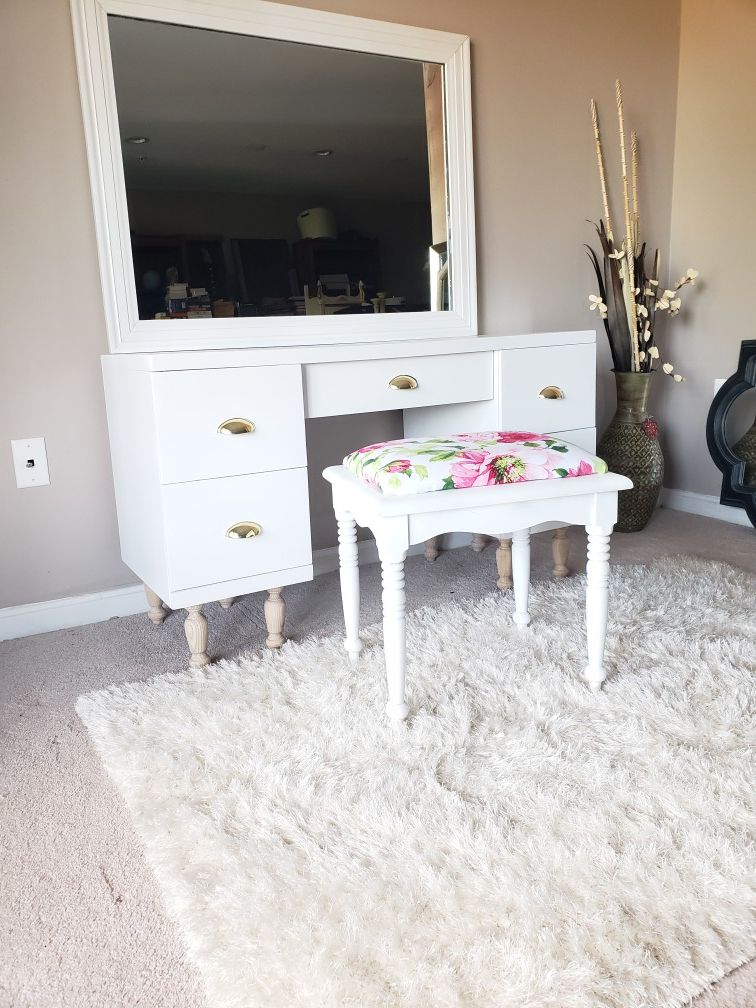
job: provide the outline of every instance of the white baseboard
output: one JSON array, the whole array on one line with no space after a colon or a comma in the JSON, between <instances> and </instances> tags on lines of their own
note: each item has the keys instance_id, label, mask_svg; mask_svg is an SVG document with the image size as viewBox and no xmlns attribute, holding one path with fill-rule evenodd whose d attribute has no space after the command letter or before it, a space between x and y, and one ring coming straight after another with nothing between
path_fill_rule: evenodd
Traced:
<instances>
[{"instance_id":1,"label":"white baseboard","mask_svg":"<svg viewBox=\"0 0 756 1008\"><path fill-rule=\"evenodd\" d=\"M0 641L7 640L104 621L111 618L146 612L147 606L142 584L135 584L95 593L28 604L0 609ZM750 522L742 510L721 505L715 496L664 488L661 495L661 506L748 527ZM336 570L338 566L338 548L334 546L314 551L313 566L315 576ZM358 543L360 565L378 563L377 547L373 539ZM466 533L454 533L443 537L443 549L453 549L469 545L471 537ZM425 545L419 544L409 548L410 556L422 553Z\"/></svg>"},{"instance_id":2,"label":"white baseboard","mask_svg":"<svg viewBox=\"0 0 756 1008\"><path fill-rule=\"evenodd\" d=\"M146 612L147 606L142 583L94 593L33 603L0 609L0 641L100 622L112 618ZM338 550L336 546L315 551L312 556L315 576L338 569ZM378 563L378 558L375 540L359 542L359 564ZM444 549L449 549L469 545L471 537L466 532L443 536ZM423 552L423 543L410 548L410 555Z\"/></svg>"},{"instance_id":3,"label":"white baseboard","mask_svg":"<svg viewBox=\"0 0 756 1008\"><path fill-rule=\"evenodd\" d=\"M143 586L136 584L94 593L33 603L0 609L0 641L99 622L115 617L125 616L146 611L147 607Z\"/></svg>"},{"instance_id":4,"label":"white baseboard","mask_svg":"<svg viewBox=\"0 0 756 1008\"><path fill-rule=\"evenodd\" d=\"M661 495L661 506L667 508L707 517L734 524L751 527L750 521L742 509L722 505L716 496L678 490L663 488Z\"/></svg>"}]
</instances>

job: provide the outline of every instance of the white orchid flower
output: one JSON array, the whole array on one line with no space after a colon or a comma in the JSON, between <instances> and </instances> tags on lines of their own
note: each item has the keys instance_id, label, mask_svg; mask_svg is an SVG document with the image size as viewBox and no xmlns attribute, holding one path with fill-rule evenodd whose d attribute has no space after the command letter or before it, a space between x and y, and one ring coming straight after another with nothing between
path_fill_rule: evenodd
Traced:
<instances>
[{"instance_id":1,"label":"white orchid flower","mask_svg":"<svg viewBox=\"0 0 756 1008\"><path fill-rule=\"evenodd\" d=\"M668 289L665 289L662 295L662 299L671 300L675 295L676 291Z\"/></svg>"},{"instance_id":2,"label":"white orchid flower","mask_svg":"<svg viewBox=\"0 0 756 1008\"><path fill-rule=\"evenodd\" d=\"M649 314L647 308L643 305L637 305L637 314L643 318L647 318Z\"/></svg>"},{"instance_id":3,"label":"white orchid flower","mask_svg":"<svg viewBox=\"0 0 756 1008\"><path fill-rule=\"evenodd\" d=\"M657 300L656 306L657 310L664 310L670 307L670 301L666 297L662 297Z\"/></svg>"},{"instance_id":4,"label":"white orchid flower","mask_svg":"<svg viewBox=\"0 0 756 1008\"><path fill-rule=\"evenodd\" d=\"M611 252L608 257L614 259L619 260L625 256L625 252L624 248Z\"/></svg>"},{"instance_id":5,"label":"white orchid flower","mask_svg":"<svg viewBox=\"0 0 756 1008\"><path fill-rule=\"evenodd\" d=\"M659 283L658 279L649 279L648 282L651 286L657 287Z\"/></svg>"},{"instance_id":6,"label":"white orchid flower","mask_svg":"<svg viewBox=\"0 0 756 1008\"><path fill-rule=\"evenodd\" d=\"M639 361L643 363L646 359L647 355L645 351L641 350L640 352L639 350Z\"/></svg>"},{"instance_id":7,"label":"white orchid flower","mask_svg":"<svg viewBox=\"0 0 756 1008\"><path fill-rule=\"evenodd\" d=\"M683 382L686 380L682 375L678 374L674 374L672 379L676 382Z\"/></svg>"},{"instance_id":8,"label":"white orchid flower","mask_svg":"<svg viewBox=\"0 0 756 1008\"><path fill-rule=\"evenodd\" d=\"M662 367L664 372L669 375L674 372L674 364L668 363L663 363Z\"/></svg>"},{"instance_id":9,"label":"white orchid flower","mask_svg":"<svg viewBox=\"0 0 756 1008\"><path fill-rule=\"evenodd\" d=\"M601 309L606 309L606 306L603 301L601 297L597 295L591 294L589 297L590 307L590 311L598 308L601 313Z\"/></svg>"},{"instance_id":10,"label":"white orchid flower","mask_svg":"<svg viewBox=\"0 0 756 1008\"><path fill-rule=\"evenodd\" d=\"M649 356L653 359L658 359L660 355L659 347L654 346L649 349Z\"/></svg>"},{"instance_id":11,"label":"white orchid flower","mask_svg":"<svg viewBox=\"0 0 756 1008\"><path fill-rule=\"evenodd\" d=\"M686 279L692 284L694 284L696 279L699 275L699 271L694 269L688 269L686 273Z\"/></svg>"},{"instance_id":12,"label":"white orchid flower","mask_svg":"<svg viewBox=\"0 0 756 1008\"><path fill-rule=\"evenodd\" d=\"M681 303L681 299L679 297L671 299L669 307L670 309L670 314L675 314L680 311Z\"/></svg>"},{"instance_id":13,"label":"white orchid flower","mask_svg":"<svg viewBox=\"0 0 756 1008\"><path fill-rule=\"evenodd\" d=\"M656 292L650 287L645 289L644 288L643 295L647 297L652 296L656 296Z\"/></svg>"}]
</instances>

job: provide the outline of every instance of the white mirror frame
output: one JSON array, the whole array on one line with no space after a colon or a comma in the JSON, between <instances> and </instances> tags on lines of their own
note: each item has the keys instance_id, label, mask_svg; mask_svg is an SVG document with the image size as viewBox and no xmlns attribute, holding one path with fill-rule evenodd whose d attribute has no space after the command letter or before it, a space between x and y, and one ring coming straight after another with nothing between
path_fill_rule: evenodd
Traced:
<instances>
[{"instance_id":1,"label":"white mirror frame","mask_svg":"<svg viewBox=\"0 0 756 1008\"><path fill-rule=\"evenodd\" d=\"M112 352L138 352L189 349L209 349L396 340L477 335L477 323L469 41L466 36L254 0L71 0L76 50L108 339ZM109 41L108 14L438 63L444 66L449 237L452 311L264 318L140 320L137 307L122 154Z\"/></svg>"}]
</instances>

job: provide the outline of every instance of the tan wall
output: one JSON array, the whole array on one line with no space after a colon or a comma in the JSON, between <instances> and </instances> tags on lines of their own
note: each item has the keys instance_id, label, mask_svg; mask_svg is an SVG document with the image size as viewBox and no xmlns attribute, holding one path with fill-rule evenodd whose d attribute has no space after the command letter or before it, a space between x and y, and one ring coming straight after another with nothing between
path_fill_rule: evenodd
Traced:
<instances>
[{"instance_id":1,"label":"tan wall","mask_svg":"<svg viewBox=\"0 0 756 1008\"><path fill-rule=\"evenodd\" d=\"M3 141L0 205L0 606L60 597L133 582L133 574L120 562L99 358L106 345L83 132L76 79L69 8L65 0L4 0L0 5L0 130ZM51 479L50 487L16 490L8 439L37 435L46 437Z\"/></svg>"},{"instance_id":2,"label":"tan wall","mask_svg":"<svg viewBox=\"0 0 756 1008\"><path fill-rule=\"evenodd\" d=\"M2 201L2 394L0 398L0 496L3 507L0 607L133 582L133 577L119 560L98 361L105 339L67 0L6 0L1 4L0 133L4 138ZM457 0L315 0L310 6L464 33L472 36L480 313L482 331L490 334L586 327L595 322L584 306L593 282L581 246L591 235L585 219L599 215L587 101L593 93L609 113L615 75L624 79L628 113L642 134L647 218L654 222L649 238L668 249L677 78L678 0L637 0L632 9L633 23L642 27L643 46L629 44L628 9L600 0L472 0L464 5ZM36 433L47 436L52 484L49 489L15 490L7 439ZM350 441L396 430L395 421L365 419L350 431ZM330 454L322 439L342 436L329 423L310 426L319 458ZM609 368L602 341L601 370ZM604 417L608 408L602 385L601 406ZM316 507L326 508L325 499L316 495Z\"/></svg>"},{"instance_id":3,"label":"tan wall","mask_svg":"<svg viewBox=\"0 0 756 1008\"><path fill-rule=\"evenodd\" d=\"M756 284L753 279L756 254L756 4L753 0L683 0L682 15L679 91L674 179L671 263L674 280L691 265L701 271L700 287L687 291L685 312L667 328L670 359L689 378L684 385L664 389L657 397L659 415L664 421L668 468L666 483L669 487L718 495L722 478L707 454L705 424L715 378L729 376L736 367L740 341L756 337Z\"/></svg>"}]
</instances>

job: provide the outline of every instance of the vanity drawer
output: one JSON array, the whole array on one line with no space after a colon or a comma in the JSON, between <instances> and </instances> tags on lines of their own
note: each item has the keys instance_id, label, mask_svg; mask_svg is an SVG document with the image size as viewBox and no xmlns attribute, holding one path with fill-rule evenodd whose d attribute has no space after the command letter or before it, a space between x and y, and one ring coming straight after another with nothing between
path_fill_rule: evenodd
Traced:
<instances>
[{"instance_id":1,"label":"vanity drawer","mask_svg":"<svg viewBox=\"0 0 756 1008\"><path fill-rule=\"evenodd\" d=\"M591 344L571 345L528 349L506 350L501 355L501 429L530 431L537 433L560 430L565 431L595 427L595 346Z\"/></svg>"},{"instance_id":2,"label":"vanity drawer","mask_svg":"<svg viewBox=\"0 0 756 1008\"><path fill-rule=\"evenodd\" d=\"M163 486L164 523L169 580L173 591L243 578L310 564L311 556L307 470L299 469ZM233 538L226 535L231 527L244 522L259 524L261 532L253 538Z\"/></svg>"},{"instance_id":3,"label":"vanity drawer","mask_svg":"<svg viewBox=\"0 0 756 1008\"><path fill-rule=\"evenodd\" d=\"M268 366L157 372L153 377L160 479L164 484L305 466L306 456L301 369L299 365ZM227 425L231 432L225 432L221 427L226 421L238 421ZM244 432L245 423L254 425L252 432Z\"/></svg>"},{"instance_id":4,"label":"vanity drawer","mask_svg":"<svg viewBox=\"0 0 756 1008\"><path fill-rule=\"evenodd\" d=\"M493 356L491 352L373 360L307 364L304 368L306 411L308 417L332 416L492 399L493 393ZM390 384L394 379L407 377L417 384L411 388L394 388ZM408 384L400 380L397 385Z\"/></svg>"}]
</instances>

